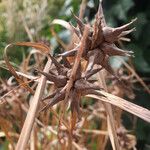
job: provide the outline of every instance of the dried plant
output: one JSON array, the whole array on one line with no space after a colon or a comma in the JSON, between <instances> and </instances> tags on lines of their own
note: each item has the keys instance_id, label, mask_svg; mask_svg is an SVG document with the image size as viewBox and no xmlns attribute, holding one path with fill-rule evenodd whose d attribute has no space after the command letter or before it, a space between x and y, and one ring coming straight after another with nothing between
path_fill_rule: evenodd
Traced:
<instances>
[{"instance_id":1,"label":"dried plant","mask_svg":"<svg viewBox=\"0 0 150 150\"><path fill-rule=\"evenodd\" d=\"M5 99L5 102L12 106L13 108L8 114L8 116L14 116L18 113L17 117L21 119L21 113L26 114L27 113L24 124L16 122L18 127L21 132L16 146L16 150L25 149L30 147L35 149L39 148L46 149L61 149L92 149L89 145L84 144L88 139L87 134L94 134L92 140L102 140L109 135L109 136L113 150L130 149L135 149L136 137L128 133L123 127L121 121L122 109L150 123L150 111L123 99L125 92L130 92L126 88L130 88L131 82L127 82L123 75L123 70L118 76L109 63L110 56L132 56L133 52L120 49L116 45L116 43L122 40L126 40L125 36L136 29L130 27L137 19L132 20L131 22L116 28L108 27L105 20L102 7L100 2L98 10L96 15L94 24L92 26L88 23L84 23L82 19L83 12L81 11L79 17L73 14L74 18L77 23L77 27L75 27L70 23L60 20L54 20L52 24L60 24L66 27L73 33L72 40L73 44L69 46L74 48L55 57L50 54L50 47L42 43L28 42L20 42L11 44L6 47L4 53L4 57L7 67L19 84L19 86L13 85L6 88L6 83L2 81L1 99ZM37 60L34 66L30 65L29 61L32 55L39 58L42 55L32 51L23 63L23 65L27 73L33 68L39 76L30 76L20 72L15 71L7 55L7 49L13 46L27 46L39 50L45 56ZM108 131L104 130L101 126L100 130L86 129L91 122L96 116L105 122L102 126L106 128L106 124L108 127ZM2 125L1 127L10 143L12 149L15 147L16 139L14 140L10 135L9 131L14 132L11 126L7 126L7 129ZM95 99L95 104L91 106L87 106L87 109L82 109L81 104L83 98L89 99L90 97ZM102 70L105 70L114 77L110 79L112 83L107 87L104 75ZM104 140L103 145L98 145L96 149L105 149L109 142L108 140ZM1 124L9 124L7 118L2 115L0 119ZM36 63L43 63L46 58L47 62L42 72L41 68ZM30 97L29 110L28 105L25 99L24 94L29 97ZM6 100L9 87L13 93L9 93L10 99ZM69 103L71 111L67 112L67 107ZM146 85L142 83L143 85L149 93L149 90ZM120 86L125 89L122 91L118 90ZM63 101L62 105L55 106L62 101ZM81 6L81 10L84 10L85 6ZM13 110L17 107L19 112ZM26 89L30 94L25 94ZM15 96L16 100L8 101L14 98ZM9 122L15 122L11 118ZM113 111L111 105L115 106ZM128 78L133 78L129 74ZM58 130L55 129L58 124ZM94 137L99 134L98 138ZM85 5L84 1L81 5ZM119 81L120 85L115 81ZM28 143L30 138L30 146ZM100 75L100 79L99 77L95 75ZM69 57L72 57L71 61ZM104 82L101 85L100 82ZM51 118L51 112L53 115ZM17 103L13 104L16 101Z\"/></svg>"}]
</instances>

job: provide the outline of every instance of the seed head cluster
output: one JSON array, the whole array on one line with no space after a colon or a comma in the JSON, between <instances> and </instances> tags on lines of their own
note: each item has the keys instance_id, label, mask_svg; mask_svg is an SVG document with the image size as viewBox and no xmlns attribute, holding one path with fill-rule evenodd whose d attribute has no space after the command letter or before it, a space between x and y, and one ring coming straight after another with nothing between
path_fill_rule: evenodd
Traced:
<instances>
[{"instance_id":1,"label":"seed head cluster","mask_svg":"<svg viewBox=\"0 0 150 150\"><path fill-rule=\"evenodd\" d=\"M96 15L94 24L92 26L87 23L85 23L79 18L73 14L74 18L77 23L77 27L75 27L70 23L72 29L79 39L79 41L73 49L58 55L62 58L61 64L57 59L50 55L49 55L52 61L53 65L52 71L50 70L48 74L39 70L38 72L44 75L48 80L53 82L56 88L54 92L43 100L49 99L48 105L46 105L43 109L51 107L61 101L65 99L66 95L66 90L63 89L67 84L70 79L71 74L73 66L73 63L68 62L68 57L76 57L82 46L83 50L81 58L87 61L87 66L84 72L82 68L81 62L79 63L77 71L75 75L75 78L71 87L68 98L70 102L71 111L77 113L78 117L80 117L80 104L81 96L84 96L88 94L98 94L95 90L103 90L99 86L95 84L95 80L91 79L92 76L103 69L106 70L118 80L120 79L114 72L112 68L109 63L110 56L132 56L134 52L130 51L123 50L116 46L116 42L117 42L126 38L123 37L135 30L135 28L129 29L132 24L137 20L135 19L131 21L131 22L119 27L115 28L110 27L106 24L101 4L100 4ZM88 33L86 37L84 36L85 27ZM94 65L99 66L95 69Z\"/></svg>"}]
</instances>

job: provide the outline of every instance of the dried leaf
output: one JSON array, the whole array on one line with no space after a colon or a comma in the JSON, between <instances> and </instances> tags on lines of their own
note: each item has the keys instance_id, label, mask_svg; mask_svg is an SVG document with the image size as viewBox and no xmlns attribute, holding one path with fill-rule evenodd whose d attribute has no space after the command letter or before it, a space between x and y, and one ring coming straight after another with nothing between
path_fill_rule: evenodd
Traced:
<instances>
[{"instance_id":1,"label":"dried leaf","mask_svg":"<svg viewBox=\"0 0 150 150\"><path fill-rule=\"evenodd\" d=\"M93 94L87 95L87 97L91 97L105 102L109 103L122 109L142 119L150 123L150 111L147 109L132 103L124 99L111 94L103 91L96 91L99 92L101 94L102 94L108 98L98 96L96 95L91 95Z\"/></svg>"},{"instance_id":2,"label":"dried leaf","mask_svg":"<svg viewBox=\"0 0 150 150\"><path fill-rule=\"evenodd\" d=\"M40 50L40 51L45 53L48 54L50 50L50 49L51 48L46 45L42 43L28 42L16 42L18 43L14 43L13 45L22 46L32 47L38 50Z\"/></svg>"},{"instance_id":3,"label":"dried leaf","mask_svg":"<svg viewBox=\"0 0 150 150\"><path fill-rule=\"evenodd\" d=\"M67 22L61 19L54 19L51 24L54 25L54 24L58 24L64 27L72 32L73 31L71 25Z\"/></svg>"},{"instance_id":4,"label":"dried leaf","mask_svg":"<svg viewBox=\"0 0 150 150\"><path fill-rule=\"evenodd\" d=\"M11 46L13 45L11 43L9 46L8 44L5 48L4 53L4 59L9 70L15 78L19 83L20 84L31 93L34 94L34 91L30 88L28 84L24 83L24 82L18 75L15 70L10 63L7 55L7 49Z\"/></svg>"}]
</instances>

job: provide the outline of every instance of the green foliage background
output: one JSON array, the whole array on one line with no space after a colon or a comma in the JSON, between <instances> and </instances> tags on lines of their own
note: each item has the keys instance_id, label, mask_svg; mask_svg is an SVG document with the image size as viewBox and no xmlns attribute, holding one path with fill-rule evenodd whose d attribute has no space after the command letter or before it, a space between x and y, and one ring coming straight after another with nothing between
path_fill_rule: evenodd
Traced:
<instances>
[{"instance_id":1,"label":"green foliage background","mask_svg":"<svg viewBox=\"0 0 150 150\"><path fill-rule=\"evenodd\" d=\"M78 14L79 6L81 2L80 0L17 0L0 0L0 60L4 59L3 58L3 52L4 48L8 43L18 41L30 41L25 31L21 17L21 13L22 14L31 32L35 42L43 39L49 41L54 45L55 49L54 51L57 52L58 50L58 45L55 40L52 36L49 31L49 27L52 20L56 18L63 19L74 23L74 19L73 21L70 9L76 14ZM128 22L135 17L139 18L136 24L136 30L131 36L132 42L126 44L126 48L134 51L136 56L132 59L136 70L139 75L144 78L149 78L150 76L150 19L150 0L104 0L103 5L106 18L108 24L115 27L123 24ZM137 147L138 145L138 150L146 150L150 149L150 125L138 119L138 122L136 128L136 133L138 140ZM134 102L145 107L149 109L150 107L150 96L144 92L143 88L138 85L139 89L135 89L136 97ZM91 22L97 10L98 4L98 0L88 0L88 5L85 14ZM10 53L13 60L16 64L20 63L24 54L20 49L15 49L15 51L12 50ZM56 26L55 29L63 40L67 42L68 32L60 27L61 26ZM129 128L132 121L128 116L128 113L124 117L124 123L127 128ZM5 77L5 71L0 68L0 73L1 77ZM145 82L149 83L150 79Z\"/></svg>"}]
</instances>

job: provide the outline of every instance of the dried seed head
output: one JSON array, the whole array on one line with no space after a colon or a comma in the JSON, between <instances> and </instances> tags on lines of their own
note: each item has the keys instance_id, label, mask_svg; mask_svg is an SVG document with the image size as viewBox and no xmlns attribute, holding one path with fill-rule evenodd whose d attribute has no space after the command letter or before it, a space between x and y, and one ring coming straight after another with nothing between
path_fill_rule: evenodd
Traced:
<instances>
[{"instance_id":1,"label":"dried seed head","mask_svg":"<svg viewBox=\"0 0 150 150\"><path fill-rule=\"evenodd\" d=\"M68 60L64 57L62 57L64 65L60 64L54 57L50 56L52 60L52 61L56 67L58 74L54 73L53 73L50 71L47 73L41 71L37 71L45 76L46 76L47 80L53 81L56 88L55 92L43 99L44 100L49 100L48 104L41 110L44 110L48 108L51 107L59 102L64 100L65 98L66 91L61 89L63 89L66 86L68 81L69 81L71 74L71 70L73 70L66 67L71 67L71 65ZM85 94L89 94L94 92L94 90L98 90L102 89L98 86L93 84L93 80L86 80L90 77L100 69L93 70L92 68L91 72L85 73L85 76L83 72L82 74L81 64L80 63L77 69L77 72L75 76L75 80L69 94L69 99L71 102L71 108L72 112L75 111L78 115L79 118L81 113L79 113L80 109L79 101L82 95L83 97L84 95ZM65 74L63 73L64 69L66 71ZM88 78L85 78L86 77Z\"/></svg>"},{"instance_id":2,"label":"dried seed head","mask_svg":"<svg viewBox=\"0 0 150 150\"><path fill-rule=\"evenodd\" d=\"M137 20L135 19L130 22L120 27L114 28L108 27L105 21L102 8L100 3L98 11L96 15L94 24L92 27L88 24L83 23L83 21L73 14L74 17L77 23L77 28L70 24L72 31L79 37L79 41L73 49L58 55L62 57L63 63L61 64L53 57L50 55L52 61L56 68L57 75L52 73L46 74L42 72L41 73L46 76L48 80L53 81L56 86L56 91L51 95L46 98L50 98L49 103L46 108L50 107L62 100L66 99L66 90L60 91L66 87L71 79L72 75L72 66L66 57L75 56L79 54L80 48L82 45L82 56L88 63L85 73L81 70L81 61L79 64L74 76L73 82L69 91L70 91L68 97L71 103L71 111L76 113L79 118L80 114L80 102L81 96L88 94L94 94L99 95L99 93L95 90L101 90L99 86L95 85L93 80L89 80L90 77L99 71L104 68L112 75L121 83L120 79L115 73L109 63L109 58L114 55L121 56L130 56L134 53L131 51L126 51L121 49L116 46L114 42L121 40L128 34L134 31L136 28L129 29L129 27ZM85 40L83 33L85 27L89 31ZM97 69L92 69L95 64L102 66Z\"/></svg>"}]
</instances>

